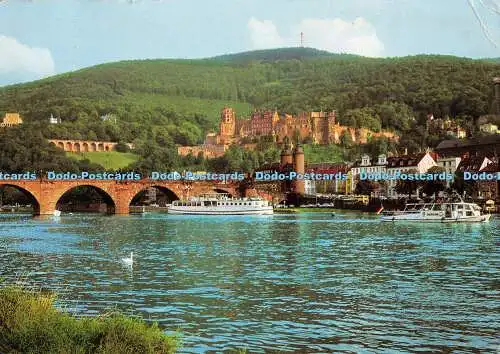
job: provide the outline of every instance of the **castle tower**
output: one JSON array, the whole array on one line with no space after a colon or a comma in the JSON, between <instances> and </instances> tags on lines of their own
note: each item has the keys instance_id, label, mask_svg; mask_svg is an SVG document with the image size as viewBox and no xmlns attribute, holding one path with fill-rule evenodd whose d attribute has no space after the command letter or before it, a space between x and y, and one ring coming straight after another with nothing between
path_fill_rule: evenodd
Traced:
<instances>
[{"instance_id":1,"label":"castle tower","mask_svg":"<svg viewBox=\"0 0 500 354\"><path fill-rule=\"evenodd\" d=\"M303 175L305 171L305 166L304 153L302 147L298 143L293 152L293 163L294 171L298 173ZM294 182L294 192L300 195L304 195L305 191L305 183L303 179L296 179Z\"/></svg>"},{"instance_id":2,"label":"castle tower","mask_svg":"<svg viewBox=\"0 0 500 354\"><path fill-rule=\"evenodd\" d=\"M235 113L232 108L225 107L221 112L220 129L220 136L222 137L223 143L231 138L235 136L236 128L236 118Z\"/></svg>"},{"instance_id":3,"label":"castle tower","mask_svg":"<svg viewBox=\"0 0 500 354\"><path fill-rule=\"evenodd\" d=\"M495 89L495 102L494 106L495 114L500 115L500 77L496 77L492 79L494 80L493 81Z\"/></svg>"}]
</instances>

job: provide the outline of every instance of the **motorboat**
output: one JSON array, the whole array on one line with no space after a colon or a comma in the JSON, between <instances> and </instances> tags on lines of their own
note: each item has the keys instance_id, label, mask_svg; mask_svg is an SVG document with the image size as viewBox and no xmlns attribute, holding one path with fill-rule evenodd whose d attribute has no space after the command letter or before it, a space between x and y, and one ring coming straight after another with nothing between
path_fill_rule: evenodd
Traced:
<instances>
[{"instance_id":1,"label":"motorboat","mask_svg":"<svg viewBox=\"0 0 500 354\"><path fill-rule=\"evenodd\" d=\"M382 213L381 221L411 221L437 223L479 222L489 222L491 217L490 213L483 213L481 207L474 203L465 202L460 197L459 201L424 203L410 203L406 204L404 209L399 211L386 211Z\"/></svg>"}]
</instances>

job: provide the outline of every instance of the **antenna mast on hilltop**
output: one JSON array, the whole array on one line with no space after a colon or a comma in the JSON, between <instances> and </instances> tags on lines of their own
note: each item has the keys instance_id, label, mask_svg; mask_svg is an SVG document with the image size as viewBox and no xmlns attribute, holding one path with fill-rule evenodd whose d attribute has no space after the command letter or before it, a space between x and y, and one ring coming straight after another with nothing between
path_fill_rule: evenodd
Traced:
<instances>
[{"instance_id":1,"label":"antenna mast on hilltop","mask_svg":"<svg viewBox=\"0 0 500 354\"><path fill-rule=\"evenodd\" d=\"M304 34L302 31L300 34L301 41L300 39L300 47L304 47L303 38L304 40Z\"/></svg>"}]
</instances>

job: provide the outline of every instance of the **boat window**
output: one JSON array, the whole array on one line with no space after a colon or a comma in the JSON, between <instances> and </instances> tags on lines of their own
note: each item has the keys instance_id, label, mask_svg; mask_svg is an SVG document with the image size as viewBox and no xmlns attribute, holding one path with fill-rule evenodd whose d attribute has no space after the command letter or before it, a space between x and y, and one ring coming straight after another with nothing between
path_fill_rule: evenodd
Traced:
<instances>
[{"instance_id":1,"label":"boat window","mask_svg":"<svg viewBox=\"0 0 500 354\"><path fill-rule=\"evenodd\" d=\"M466 211L470 211L471 210L471 206L467 204L467 205L464 206L464 207Z\"/></svg>"},{"instance_id":2,"label":"boat window","mask_svg":"<svg viewBox=\"0 0 500 354\"><path fill-rule=\"evenodd\" d=\"M457 210L463 210L463 205L457 205Z\"/></svg>"}]
</instances>

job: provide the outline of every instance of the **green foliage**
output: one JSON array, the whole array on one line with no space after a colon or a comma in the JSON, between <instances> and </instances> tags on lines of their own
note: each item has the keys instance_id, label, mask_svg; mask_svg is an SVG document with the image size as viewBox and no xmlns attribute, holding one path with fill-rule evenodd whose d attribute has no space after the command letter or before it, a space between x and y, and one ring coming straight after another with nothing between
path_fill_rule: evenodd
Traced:
<instances>
[{"instance_id":1,"label":"green foliage","mask_svg":"<svg viewBox=\"0 0 500 354\"><path fill-rule=\"evenodd\" d=\"M458 171L455 173L455 177L453 182L451 186L451 189L463 196L464 194L469 197L476 195L479 190L479 186L477 181L471 180L464 180L464 173Z\"/></svg>"},{"instance_id":2,"label":"green foliage","mask_svg":"<svg viewBox=\"0 0 500 354\"><path fill-rule=\"evenodd\" d=\"M341 116L339 120L343 125L359 128L365 127L375 132L381 131L381 121L380 117L373 108L363 107L365 108L359 108L347 110L344 115Z\"/></svg>"},{"instance_id":3,"label":"green foliage","mask_svg":"<svg viewBox=\"0 0 500 354\"><path fill-rule=\"evenodd\" d=\"M333 55L305 48L286 49L252 52L204 60L158 60L126 61L101 65L31 83L0 88L0 113L7 111L20 111L28 121L47 120L51 113L60 114L64 121L90 121L100 123L99 115L113 113L117 118L120 131L131 129L126 123L139 122L143 124L176 124L187 120L203 128L214 127L223 105L234 106L239 115L245 116L252 107L277 109L292 113L302 110L337 109L340 118L350 110L371 107L380 118L382 126L404 131L409 111L413 111L415 116L432 111L438 117L449 113L453 118L461 114L476 117L485 114L493 93L491 78L499 73L500 67L498 63L445 56L420 56L384 59L367 58L348 55ZM361 113L374 113L366 109ZM51 124L50 129L60 129Z\"/></svg>"},{"instance_id":4,"label":"green foliage","mask_svg":"<svg viewBox=\"0 0 500 354\"><path fill-rule=\"evenodd\" d=\"M116 151L109 151L107 152L87 152L73 153L67 152L66 156L71 159L82 160L86 160L90 163L102 166L102 169L107 170L115 170L124 169L136 162L140 157L134 153L124 153Z\"/></svg>"},{"instance_id":5,"label":"green foliage","mask_svg":"<svg viewBox=\"0 0 500 354\"><path fill-rule=\"evenodd\" d=\"M156 60L126 61L100 65L34 82L0 88L0 115L6 112L20 112L27 123L35 121L44 137L134 142L137 146L149 144L154 151L168 153L160 166L175 166L174 159L170 154L174 144L200 144L209 130L216 130L222 106L234 107L239 117L247 117L253 108L272 109L294 114L301 111L324 110L336 110L340 121L350 126L393 130L402 135L401 144L411 153L436 144L441 137L428 135L424 126L426 114L432 112L437 117L449 116L471 126L477 118L489 112L493 96L491 78L500 74L500 64L494 61L476 60L446 56L425 55L385 59L333 54L308 48L285 48L281 49L251 52L200 60ZM50 114L62 117L62 124L46 124ZM346 136L342 140L342 147L350 148L351 144ZM100 118L109 113L113 118L105 122ZM152 162L144 162L140 168L151 167Z\"/></svg>"},{"instance_id":6,"label":"green foliage","mask_svg":"<svg viewBox=\"0 0 500 354\"><path fill-rule=\"evenodd\" d=\"M361 180L357 182L355 190L355 194L364 195L369 195L376 190L378 186L377 186L375 182L366 180Z\"/></svg>"},{"instance_id":7,"label":"green foliage","mask_svg":"<svg viewBox=\"0 0 500 354\"><path fill-rule=\"evenodd\" d=\"M373 161L377 161L379 155L383 154L387 155L390 152L395 153L397 148L396 143L384 137L374 138L368 141L369 142L362 147L363 152L369 154Z\"/></svg>"},{"instance_id":8,"label":"green foliage","mask_svg":"<svg viewBox=\"0 0 500 354\"><path fill-rule=\"evenodd\" d=\"M340 145L345 148L349 148L353 146L353 142L354 143L350 134L348 131L344 131L341 136L340 139Z\"/></svg>"},{"instance_id":9,"label":"green foliage","mask_svg":"<svg viewBox=\"0 0 500 354\"><path fill-rule=\"evenodd\" d=\"M420 181L410 180L406 180L398 179L396 183L395 189L398 194L407 194L409 199L411 196L421 185ZM412 170L407 172L407 174L414 174L419 173L415 170Z\"/></svg>"},{"instance_id":10,"label":"green foliage","mask_svg":"<svg viewBox=\"0 0 500 354\"><path fill-rule=\"evenodd\" d=\"M291 60L293 59L300 60L323 57L328 58L342 58L346 59L351 58L356 58L359 56L348 54L336 54L325 51L312 48L302 48L293 47L289 48L285 48L262 50L251 51L234 54L230 54L218 56L209 59L216 61L235 63L236 62L253 62L251 61L273 62L283 60Z\"/></svg>"},{"instance_id":11,"label":"green foliage","mask_svg":"<svg viewBox=\"0 0 500 354\"><path fill-rule=\"evenodd\" d=\"M156 324L148 326L144 321L119 314L111 314L99 317L78 319L58 310L54 306L55 294L38 292L17 287L10 286L0 288L0 352L45 353L173 353L179 344L179 338L165 335Z\"/></svg>"},{"instance_id":12,"label":"green foliage","mask_svg":"<svg viewBox=\"0 0 500 354\"><path fill-rule=\"evenodd\" d=\"M309 163L313 163L328 162L334 163L341 162L343 159L342 150L339 146L331 144L332 145L322 145L308 144L304 144L303 147L305 160Z\"/></svg>"},{"instance_id":13,"label":"green foliage","mask_svg":"<svg viewBox=\"0 0 500 354\"><path fill-rule=\"evenodd\" d=\"M436 196L436 194L446 189L446 181L435 179L437 180L428 181L424 181L422 184L422 192L424 193L428 196ZM445 169L439 166L432 166L427 172L427 173L432 174L440 174L446 171L445 170Z\"/></svg>"},{"instance_id":14,"label":"green foliage","mask_svg":"<svg viewBox=\"0 0 500 354\"><path fill-rule=\"evenodd\" d=\"M130 148L126 143L120 142L115 146L115 149L117 152L126 153L130 151Z\"/></svg>"},{"instance_id":15,"label":"green foliage","mask_svg":"<svg viewBox=\"0 0 500 354\"><path fill-rule=\"evenodd\" d=\"M64 151L50 144L43 136L37 126L24 125L4 129L0 129L0 171L5 171L22 173L30 171L36 173L53 170L54 171L94 171L100 169L100 166L84 161L79 162L66 157Z\"/></svg>"}]
</instances>

